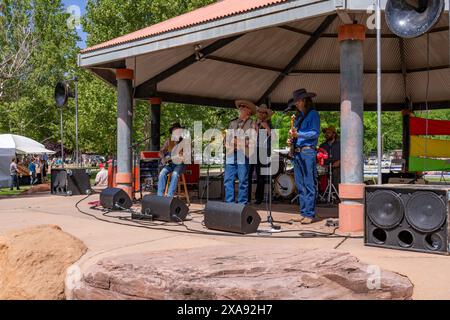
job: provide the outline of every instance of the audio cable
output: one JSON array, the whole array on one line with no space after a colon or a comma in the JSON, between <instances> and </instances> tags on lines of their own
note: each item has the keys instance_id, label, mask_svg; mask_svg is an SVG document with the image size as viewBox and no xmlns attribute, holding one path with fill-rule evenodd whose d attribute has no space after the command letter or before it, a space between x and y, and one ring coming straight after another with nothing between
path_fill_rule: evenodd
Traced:
<instances>
[{"instance_id":1,"label":"audio cable","mask_svg":"<svg viewBox=\"0 0 450 320\"><path fill-rule=\"evenodd\" d=\"M325 238L358 239L363 239L363 236L358 236L342 235L336 234L337 227L331 233L327 233L314 230L305 230L295 229L278 231L275 236L269 232L258 233L255 235L251 235L208 231L193 229L186 225L178 216L176 217L180 222L175 225L170 225L167 223L159 223L145 222L128 218L130 217L114 216L108 216L108 212L104 213L103 217L106 217L119 220L120 221L115 221L107 219L103 219L96 215L82 210L79 206L82 202L89 198L92 195L88 195L77 202L75 206L79 213L94 218L95 220L111 224L120 225L130 227L145 229L165 231L184 234L228 237L241 238L268 238L291 239ZM173 229L165 228L169 226L174 227L183 226L186 230ZM298 235L286 235L293 233L298 233ZM123 221L129 222L127 223L121 221Z\"/></svg>"}]
</instances>

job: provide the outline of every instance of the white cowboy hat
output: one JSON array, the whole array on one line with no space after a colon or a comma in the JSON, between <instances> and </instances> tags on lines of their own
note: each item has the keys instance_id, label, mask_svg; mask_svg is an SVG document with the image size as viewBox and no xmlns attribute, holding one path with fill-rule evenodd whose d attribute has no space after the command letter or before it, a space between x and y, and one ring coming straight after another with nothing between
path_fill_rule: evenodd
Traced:
<instances>
[{"instance_id":1,"label":"white cowboy hat","mask_svg":"<svg viewBox=\"0 0 450 320\"><path fill-rule=\"evenodd\" d=\"M236 100L235 103L236 108L240 109L238 108L242 105L243 105L247 107L251 110L252 114L252 115L256 114L256 110L257 108L255 104L249 101L245 100Z\"/></svg>"},{"instance_id":2,"label":"white cowboy hat","mask_svg":"<svg viewBox=\"0 0 450 320\"><path fill-rule=\"evenodd\" d=\"M264 104L260 105L257 109L258 113L259 111L266 112L268 116L268 118L271 118L274 113L274 111L273 110L268 108L266 104Z\"/></svg>"}]
</instances>

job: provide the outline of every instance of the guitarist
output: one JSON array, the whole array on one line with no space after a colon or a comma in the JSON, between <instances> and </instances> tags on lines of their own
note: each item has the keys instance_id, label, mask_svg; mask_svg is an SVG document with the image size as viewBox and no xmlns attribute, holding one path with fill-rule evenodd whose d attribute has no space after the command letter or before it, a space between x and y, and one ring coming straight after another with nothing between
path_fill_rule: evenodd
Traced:
<instances>
[{"instance_id":1,"label":"guitarist","mask_svg":"<svg viewBox=\"0 0 450 320\"><path fill-rule=\"evenodd\" d=\"M170 184L167 195L169 197L173 197L176 190L179 177L183 172L185 168L185 164L180 161L172 161L175 160L171 158L172 151L182 140L181 134L180 130L184 128L177 122L171 126L169 130L170 136L166 141L163 146L160 152L160 156L162 160L164 167L159 174L157 196L164 196L166 185L167 180L167 176L172 173ZM182 157L182 155L177 155L178 157Z\"/></svg>"},{"instance_id":2,"label":"guitarist","mask_svg":"<svg viewBox=\"0 0 450 320\"><path fill-rule=\"evenodd\" d=\"M249 201L248 197L249 189L249 160L252 151L250 147L250 141L244 137L237 137L238 132L248 132L256 128L256 124L251 118L256 112L257 106L250 101L242 100L235 101L235 107L239 110L239 117L230 122L229 129L231 134L227 134L225 140L226 156L226 160L224 176L225 202L232 203L236 203L235 186L235 180L238 179L239 184L237 202L240 204L247 204Z\"/></svg>"},{"instance_id":3,"label":"guitarist","mask_svg":"<svg viewBox=\"0 0 450 320\"><path fill-rule=\"evenodd\" d=\"M294 128L289 131L289 143L295 147L293 156L294 172L295 179L300 198L300 222L303 224L311 224L315 216L316 190L316 182L317 170L316 163L318 138L320 134L320 117L318 112L314 109L312 99L317 95L309 92L305 89L298 89L293 94L293 101L298 112L294 124Z\"/></svg>"}]
</instances>

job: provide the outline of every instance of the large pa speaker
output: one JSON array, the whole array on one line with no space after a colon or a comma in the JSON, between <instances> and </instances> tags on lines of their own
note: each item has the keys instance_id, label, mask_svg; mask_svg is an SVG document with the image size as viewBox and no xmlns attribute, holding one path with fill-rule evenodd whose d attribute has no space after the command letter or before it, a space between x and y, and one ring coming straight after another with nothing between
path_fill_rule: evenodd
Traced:
<instances>
[{"instance_id":1,"label":"large pa speaker","mask_svg":"<svg viewBox=\"0 0 450 320\"><path fill-rule=\"evenodd\" d=\"M51 169L51 193L57 195L64 195L68 196L75 195L86 195L92 193L90 182L90 175L89 170L85 169Z\"/></svg>"},{"instance_id":2,"label":"large pa speaker","mask_svg":"<svg viewBox=\"0 0 450 320\"><path fill-rule=\"evenodd\" d=\"M450 254L450 249L449 228L450 230L449 215L450 187L434 185L383 185L381 186L367 186L365 198L365 245L372 246L431 253Z\"/></svg>"},{"instance_id":3,"label":"large pa speaker","mask_svg":"<svg viewBox=\"0 0 450 320\"><path fill-rule=\"evenodd\" d=\"M100 197L100 203L103 208L111 210L125 210L130 209L132 205L132 201L127 193L123 190L119 188L106 188L101 192Z\"/></svg>"},{"instance_id":4,"label":"large pa speaker","mask_svg":"<svg viewBox=\"0 0 450 320\"><path fill-rule=\"evenodd\" d=\"M147 195L143 197L142 204L142 211L140 215L133 214L133 219L144 219L159 220L169 222L179 222L185 220L189 212L188 206L181 200L177 198L162 197L155 195Z\"/></svg>"},{"instance_id":5,"label":"large pa speaker","mask_svg":"<svg viewBox=\"0 0 450 320\"><path fill-rule=\"evenodd\" d=\"M255 233L257 230L261 221L261 218L255 209L248 205L208 201L206 205L204 216L204 221L206 228L211 229L236 233L245 234Z\"/></svg>"}]
</instances>

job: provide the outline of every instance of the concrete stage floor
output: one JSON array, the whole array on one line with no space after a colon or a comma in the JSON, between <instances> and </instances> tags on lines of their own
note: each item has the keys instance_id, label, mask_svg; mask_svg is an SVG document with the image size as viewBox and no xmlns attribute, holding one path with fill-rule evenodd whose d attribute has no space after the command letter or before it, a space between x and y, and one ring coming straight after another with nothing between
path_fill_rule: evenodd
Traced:
<instances>
[{"instance_id":1,"label":"concrete stage floor","mask_svg":"<svg viewBox=\"0 0 450 320\"><path fill-rule=\"evenodd\" d=\"M297 249L301 248L310 249L316 248L333 249L349 252L364 262L408 276L415 285L413 299L450 299L450 257L446 256L376 248L364 247L362 239L322 238L292 238L288 239L276 238L281 235L297 235L301 231L262 237L257 235L245 237L180 233L163 230L138 228L103 222L82 214L75 208L75 204L84 198L83 196L64 197L44 195L0 199L0 232L41 224L55 224L61 226L63 230L81 239L89 249L87 253L77 264L83 269L104 257L128 253L155 251L212 246L238 246L255 244L267 247L279 247ZM286 204L275 204L273 208L275 221L288 221L298 217L297 206ZM325 232L331 232L334 228L325 226L325 219L306 227L296 223L292 225L282 224L282 230L313 230ZM193 220L186 223L189 228L206 231L201 224L202 215L194 211L203 209L201 204L193 204L190 208L193 212ZM88 203L100 199L97 193L78 205L82 210L93 214L102 219L119 222L118 219L104 217L100 211L91 210ZM186 231L185 227L172 224L163 228L173 230ZM257 208L264 222L267 215L263 205ZM336 213L331 210L320 210L322 216L327 217ZM110 215L123 216L128 214L114 212ZM268 224L264 223L259 228L268 230ZM119 221L123 223L130 223L126 221Z\"/></svg>"}]
</instances>

